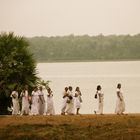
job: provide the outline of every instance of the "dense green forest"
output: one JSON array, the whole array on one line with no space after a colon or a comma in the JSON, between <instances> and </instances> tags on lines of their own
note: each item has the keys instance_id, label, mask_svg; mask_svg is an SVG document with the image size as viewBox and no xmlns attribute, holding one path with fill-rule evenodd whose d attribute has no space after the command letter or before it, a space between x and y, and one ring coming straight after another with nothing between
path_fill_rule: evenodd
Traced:
<instances>
[{"instance_id":1,"label":"dense green forest","mask_svg":"<svg viewBox=\"0 0 140 140\"><path fill-rule=\"evenodd\" d=\"M97 36L90 36L86 35L80 36L68 35L70 36L42 37L38 37L28 38L30 45L29 49L34 55L35 59L39 62L45 62L66 61L92 61L115 60L140 60L140 34L134 35L133 36L129 35L113 35L105 36L101 34Z\"/></svg>"}]
</instances>

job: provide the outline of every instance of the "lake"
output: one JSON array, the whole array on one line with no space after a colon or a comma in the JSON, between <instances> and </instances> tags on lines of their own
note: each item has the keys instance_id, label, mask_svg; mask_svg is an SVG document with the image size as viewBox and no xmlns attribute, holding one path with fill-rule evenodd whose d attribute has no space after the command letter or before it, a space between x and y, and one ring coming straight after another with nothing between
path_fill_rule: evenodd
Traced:
<instances>
[{"instance_id":1,"label":"lake","mask_svg":"<svg viewBox=\"0 0 140 140\"><path fill-rule=\"evenodd\" d=\"M97 108L97 101L94 97L96 91L96 87L99 83L102 87L102 91L104 92L104 113L114 113L115 109L117 96L116 95L116 89L117 83L121 83L126 106L126 112L129 113L139 113L140 111L140 61L122 61L118 62L79 62L57 63L38 63L37 66L38 75L43 79L46 80L50 80L50 86L54 94L54 100L55 110L56 114L60 114L61 110L62 100L62 95L65 86L72 86L74 91L76 86L79 86L81 90L83 102L80 111L81 114L93 114L95 109Z\"/></svg>"}]
</instances>

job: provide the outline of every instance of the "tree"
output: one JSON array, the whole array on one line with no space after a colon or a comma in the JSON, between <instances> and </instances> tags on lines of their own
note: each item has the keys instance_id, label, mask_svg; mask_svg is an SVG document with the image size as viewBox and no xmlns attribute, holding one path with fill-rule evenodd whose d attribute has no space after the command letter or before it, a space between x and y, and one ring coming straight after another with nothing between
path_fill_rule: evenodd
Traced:
<instances>
[{"instance_id":1,"label":"tree","mask_svg":"<svg viewBox=\"0 0 140 140\"><path fill-rule=\"evenodd\" d=\"M29 87L30 88L34 86L37 82L39 78L36 75L36 65L31 53L29 52L28 48L29 44L27 40L23 37L13 35L15 34L13 33L1 33L0 36L0 114L6 114L7 112L7 107L10 106L10 95L15 86L17 86L20 91L23 87L23 86L28 85Z\"/></svg>"},{"instance_id":2,"label":"tree","mask_svg":"<svg viewBox=\"0 0 140 140\"><path fill-rule=\"evenodd\" d=\"M42 61L46 62L53 61L81 61L85 61L108 60L140 60L140 34L132 36L128 35L111 35L105 36L101 34L97 36L87 36L89 35L77 36L71 35L67 36L45 37L38 37L28 38L28 39L30 43L30 47L29 47L32 53L35 54L35 57L38 62L42 62Z\"/></svg>"}]
</instances>

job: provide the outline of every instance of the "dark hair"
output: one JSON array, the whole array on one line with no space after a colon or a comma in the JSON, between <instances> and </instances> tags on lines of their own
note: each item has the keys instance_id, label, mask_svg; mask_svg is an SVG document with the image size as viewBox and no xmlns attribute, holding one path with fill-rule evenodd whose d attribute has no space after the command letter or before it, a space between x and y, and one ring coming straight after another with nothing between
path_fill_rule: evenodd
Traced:
<instances>
[{"instance_id":1,"label":"dark hair","mask_svg":"<svg viewBox=\"0 0 140 140\"><path fill-rule=\"evenodd\" d=\"M97 87L97 90L101 90L101 86L99 84Z\"/></svg>"},{"instance_id":2,"label":"dark hair","mask_svg":"<svg viewBox=\"0 0 140 140\"><path fill-rule=\"evenodd\" d=\"M38 89L36 85L34 88L34 91L37 91Z\"/></svg>"},{"instance_id":3,"label":"dark hair","mask_svg":"<svg viewBox=\"0 0 140 140\"><path fill-rule=\"evenodd\" d=\"M47 92L49 93L53 93L52 92L51 88L47 88Z\"/></svg>"},{"instance_id":4,"label":"dark hair","mask_svg":"<svg viewBox=\"0 0 140 140\"><path fill-rule=\"evenodd\" d=\"M70 95L69 98L71 100L74 98Z\"/></svg>"},{"instance_id":5,"label":"dark hair","mask_svg":"<svg viewBox=\"0 0 140 140\"><path fill-rule=\"evenodd\" d=\"M121 84L119 82L117 85L117 88L121 88Z\"/></svg>"},{"instance_id":6,"label":"dark hair","mask_svg":"<svg viewBox=\"0 0 140 140\"><path fill-rule=\"evenodd\" d=\"M69 90L72 91L72 86L69 86Z\"/></svg>"},{"instance_id":7,"label":"dark hair","mask_svg":"<svg viewBox=\"0 0 140 140\"><path fill-rule=\"evenodd\" d=\"M68 89L68 87L65 87L65 91L69 90Z\"/></svg>"},{"instance_id":8,"label":"dark hair","mask_svg":"<svg viewBox=\"0 0 140 140\"><path fill-rule=\"evenodd\" d=\"M79 91L79 87L76 87L75 91Z\"/></svg>"}]
</instances>

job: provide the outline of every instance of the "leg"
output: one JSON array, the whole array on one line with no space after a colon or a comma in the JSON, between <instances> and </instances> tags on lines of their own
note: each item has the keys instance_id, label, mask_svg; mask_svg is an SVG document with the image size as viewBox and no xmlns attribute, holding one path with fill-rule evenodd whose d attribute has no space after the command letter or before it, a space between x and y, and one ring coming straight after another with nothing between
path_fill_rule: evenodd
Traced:
<instances>
[{"instance_id":1,"label":"leg","mask_svg":"<svg viewBox=\"0 0 140 140\"><path fill-rule=\"evenodd\" d=\"M76 113L78 116L80 108L77 108L77 113Z\"/></svg>"}]
</instances>

